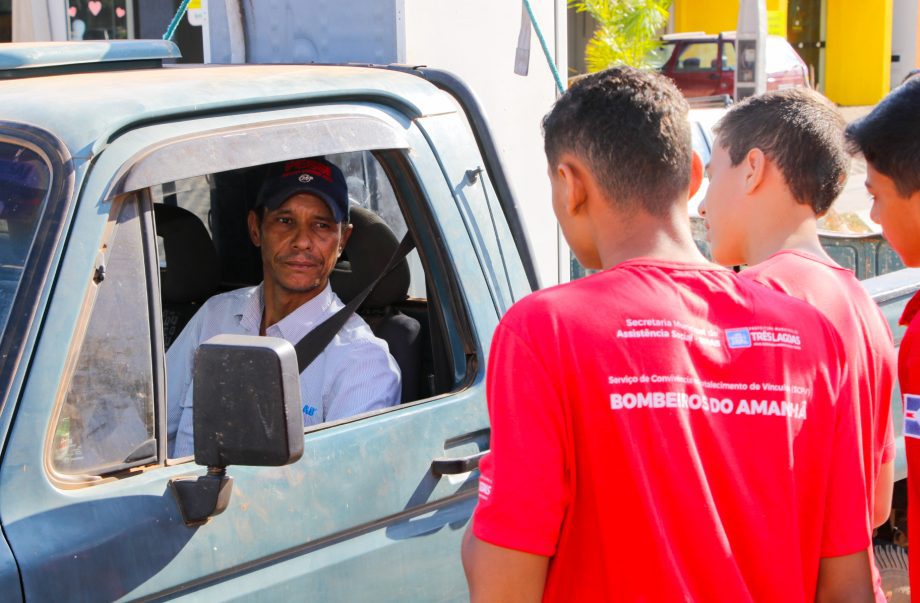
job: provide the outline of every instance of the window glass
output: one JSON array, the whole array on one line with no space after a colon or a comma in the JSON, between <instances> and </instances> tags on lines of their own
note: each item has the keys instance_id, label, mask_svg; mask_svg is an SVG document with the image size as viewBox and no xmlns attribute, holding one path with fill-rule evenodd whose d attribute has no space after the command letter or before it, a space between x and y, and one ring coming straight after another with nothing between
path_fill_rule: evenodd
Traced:
<instances>
[{"instance_id":1,"label":"window glass","mask_svg":"<svg viewBox=\"0 0 920 603\"><path fill-rule=\"evenodd\" d=\"M125 0L68 0L68 35L70 40L108 40L132 38L131 32L133 28L133 3Z\"/></svg>"},{"instance_id":2,"label":"window glass","mask_svg":"<svg viewBox=\"0 0 920 603\"><path fill-rule=\"evenodd\" d=\"M707 140L702 130L704 126L698 122L694 121L691 125L692 145L693 150L697 152L700 156L704 166L708 166L711 159L711 151Z\"/></svg>"},{"instance_id":3,"label":"window glass","mask_svg":"<svg viewBox=\"0 0 920 603\"><path fill-rule=\"evenodd\" d=\"M402 239L408 229L394 191L381 165L370 152L363 152L331 155L327 158L341 168L345 175L351 204L372 210L384 220L398 238ZM411 277L409 292L409 297L426 298L424 272L417 251L412 251L408 258Z\"/></svg>"},{"instance_id":4,"label":"window glass","mask_svg":"<svg viewBox=\"0 0 920 603\"><path fill-rule=\"evenodd\" d=\"M673 53L675 48L675 44L663 44L650 52L645 59L646 63L653 69L661 70L666 65Z\"/></svg>"},{"instance_id":5,"label":"window glass","mask_svg":"<svg viewBox=\"0 0 920 603\"><path fill-rule=\"evenodd\" d=\"M0 43L8 42L12 42L12 0L0 0Z\"/></svg>"},{"instance_id":6,"label":"window glass","mask_svg":"<svg viewBox=\"0 0 920 603\"><path fill-rule=\"evenodd\" d=\"M167 350L168 437L171 457L185 457L187 445L179 446L180 432L187 434L191 402L191 370L194 346L201 342L195 333L189 341L178 339L209 298L259 284L263 280L261 253L251 242L247 222L269 165L260 165L157 185L150 189L156 228L164 343ZM372 411L447 393L465 379L465 366L456 369L453 354L458 346L452 345L462 330L455 324L454 309L428 297L428 270L438 269L438 258L422 258L417 248L408 255L408 280L403 270L391 270L357 311L376 337L384 341L400 375L396 403L373 407ZM395 151L360 151L326 156L345 176L352 213L352 234L330 277L331 289L346 303L365 288L383 269L396 247L392 238L383 236L375 221L380 217L398 241L408 233L406 207L424 200L407 199L415 193L408 187L398 194L390 170L399 169ZM322 403L325 414L339 392L357 391L366 385L358 379L345 380L330 384L320 392L305 392L305 428L350 416L317 414ZM208 334L201 341L219 332L235 332L241 323L237 309L231 316L217 303L204 322L196 323ZM357 403L353 414L367 412ZM374 378L387 380L377 373Z\"/></svg>"},{"instance_id":7,"label":"window glass","mask_svg":"<svg viewBox=\"0 0 920 603\"><path fill-rule=\"evenodd\" d=\"M718 46L716 42L701 42L699 43L691 43L686 46L679 56L675 71L682 72L713 71L718 68L717 51Z\"/></svg>"},{"instance_id":8,"label":"window glass","mask_svg":"<svg viewBox=\"0 0 920 603\"><path fill-rule=\"evenodd\" d=\"M86 331L53 436L51 465L60 473L97 475L131 466L156 461L153 379L150 325L149 311L142 229L136 199L131 198L122 205L106 249L104 277L98 282Z\"/></svg>"},{"instance_id":9,"label":"window glass","mask_svg":"<svg viewBox=\"0 0 920 603\"><path fill-rule=\"evenodd\" d=\"M723 70L732 71L736 70L736 51L734 43L729 41L727 41L722 43L722 50Z\"/></svg>"},{"instance_id":10,"label":"window glass","mask_svg":"<svg viewBox=\"0 0 920 603\"><path fill-rule=\"evenodd\" d=\"M47 198L51 178L50 167L38 154L15 143L0 141L0 334L5 329L16 293L28 268L27 261Z\"/></svg>"}]
</instances>

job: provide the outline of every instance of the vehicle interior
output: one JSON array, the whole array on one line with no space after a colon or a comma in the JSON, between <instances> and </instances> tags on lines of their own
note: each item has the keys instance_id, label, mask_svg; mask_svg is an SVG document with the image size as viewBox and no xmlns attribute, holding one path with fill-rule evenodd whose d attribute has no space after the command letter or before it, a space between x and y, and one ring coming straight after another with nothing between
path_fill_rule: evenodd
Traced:
<instances>
[{"instance_id":1,"label":"vehicle interior","mask_svg":"<svg viewBox=\"0 0 920 603\"><path fill-rule=\"evenodd\" d=\"M167 349L199 308L211 295L258 284L263 280L260 252L250 241L246 222L267 165L191 178L154 187L152 194L160 264L164 338ZM377 336L386 342L402 373L402 403L428 398L451 390L453 371L442 340L442 319L435 305L429 304L425 266L417 251L413 251L382 278L357 311ZM358 295L382 273L408 230L399 200L382 167L371 152L361 151L326 156L343 170L349 189L352 235L329 280L333 290L345 304Z\"/></svg>"}]
</instances>

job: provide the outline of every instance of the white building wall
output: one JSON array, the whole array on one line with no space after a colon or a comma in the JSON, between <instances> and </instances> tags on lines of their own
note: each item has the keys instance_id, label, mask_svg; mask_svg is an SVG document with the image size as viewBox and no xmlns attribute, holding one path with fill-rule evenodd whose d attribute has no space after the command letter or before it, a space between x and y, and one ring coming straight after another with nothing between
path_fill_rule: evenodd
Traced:
<instances>
[{"instance_id":1,"label":"white building wall","mask_svg":"<svg viewBox=\"0 0 920 603\"><path fill-rule=\"evenodd\" d=\"M405 0L405 60L408 64L422 64L448 70L460 76L475 92L485 110L513 190L522 209L541 283L546 286L568 278L568 249L559 235L552 209L540 123L557 96L554 81L535 34L532 38L529 76L517 76L513 71L522 11L522 1L467 0L453 3ZM566 13L564 0L546 1L532 0L531 4L564 80L566 72Z\"/></svg>"}]
</instances>

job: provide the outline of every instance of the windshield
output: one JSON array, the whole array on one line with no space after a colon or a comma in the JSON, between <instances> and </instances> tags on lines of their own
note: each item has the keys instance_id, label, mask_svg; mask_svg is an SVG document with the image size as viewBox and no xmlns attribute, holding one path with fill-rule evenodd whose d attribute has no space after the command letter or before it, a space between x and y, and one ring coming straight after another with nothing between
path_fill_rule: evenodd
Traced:
<instances>
[{"instance_id":1,"label":"windshield","mask_svg":"<svg viewBox=\"0 0 920 603\"><path fill-rule=\"evenodd\" d=\"M645 58L646 65L652 69L661 70L669 60L674 51L675 47L674 43L668 43L660 46L651 51Z\"/></svg>"},{"instance_id":2,"label":"windshield","mask_svg":"<svg viewBox=\"0 0 920 603\"><path fill-rule=\"evenodd\" d=\"M29 254L48 193L52 174L47 163L38 153L16 143L0 141L0 335L5 331L13 302L25 271Z\"/></svg>"}]
</instances>

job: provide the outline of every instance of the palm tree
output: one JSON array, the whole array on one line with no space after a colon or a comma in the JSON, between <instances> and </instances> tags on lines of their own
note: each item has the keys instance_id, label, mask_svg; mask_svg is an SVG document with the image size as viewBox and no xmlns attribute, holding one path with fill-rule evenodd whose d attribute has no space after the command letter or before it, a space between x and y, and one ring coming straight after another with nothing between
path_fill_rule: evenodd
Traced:
<instances>
[{"instance_id":1,"label":"palm tree","mask_svg":"<svg viewBox=\"0 0 920 603\"><path fill-rule=\"evenodd\" d=\"M593 37L588 43L585 53L586 64L589 72L599 71L617 64L624 64L636 67L647 67L649 54L659 46L659 36L667 23L672 0L569 0L569 6L575 8L577 12L588 12L598 24Z\"/></svg>"}]
</instances>

